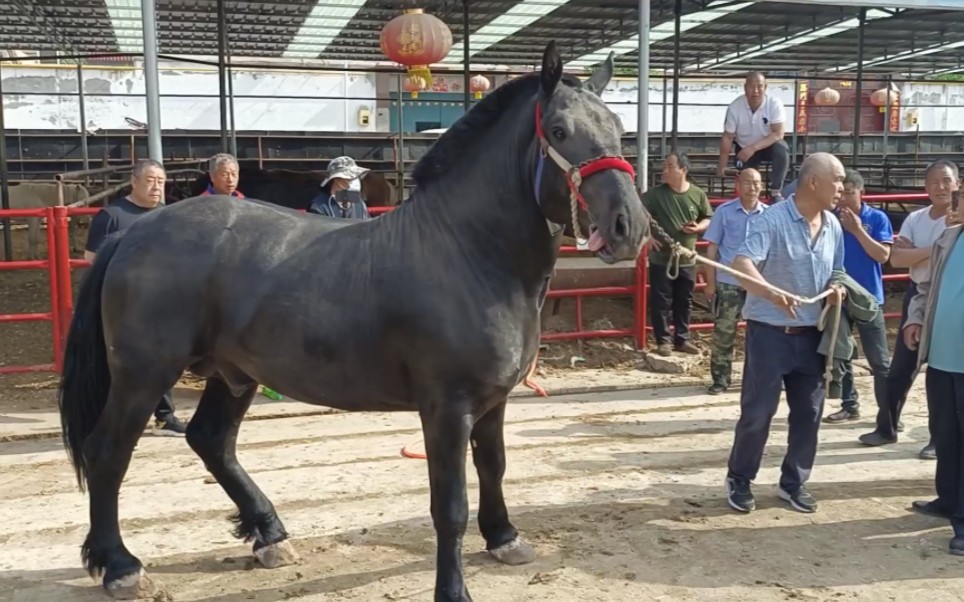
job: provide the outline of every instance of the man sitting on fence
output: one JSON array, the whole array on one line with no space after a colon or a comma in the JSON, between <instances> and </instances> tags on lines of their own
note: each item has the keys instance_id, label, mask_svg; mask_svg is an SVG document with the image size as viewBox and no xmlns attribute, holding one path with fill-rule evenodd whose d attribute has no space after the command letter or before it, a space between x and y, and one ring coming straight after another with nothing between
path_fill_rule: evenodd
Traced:
<instances>
[{"instance_id":1,"label":"man sitting on fence","mask_svg":"<svg viewBox=\"0 0 964 602\"><path fill-rule=\"evenodd\" d=\"M654 237L650 243L649 265L650 287L649 299L654 337L657 345L656 354L670 356L673 350L689 354L699 354L699 350L688 340L692 297L695 286L695 259L682 259L675 278L667 273L667 265L671 259L671 252ZM673 151L664 160L662 178L664 182L648 191L643 195L643 204L657 224L675 241L690 251L694 251L698 236L708 228L713 211L705 192L687 179L691 165L687 156ZM675 331L671 336L669 328L671 314Z\"/></svg>"},{"instance_id":2,"label":"man sitting on fence","mask_svg":"<svg viewBox=\"0 0 964 602\"><path fill-rule=\"evenodd\" d=\"M165 168L159 163L148 158L135 163L131 176L131 193L125 197L115 200L100 210L92 219L89 230L85 253L85 260L93 261L100 246L109 234L127 229L140 217L162 204L166 177ZM168 391L162 398L155 410L155 427L153 431L155 435L178 436L185 435L187 425L176 417L173 399L173 391Z\"/></svg>"},{"instance_id":3,"label":"man sitting on fence","mask_svg":"<svg viewBox=\"0 0 964 602\"><path fill-rule=\"evenodd\" d=\"M884 314L884 300L883 265L889 259L894 236L889 217L882 211L871 207L862 201L864 180L856 170L847 169L844 181L844 191L836 213L843 227L845 249L844 266L847 273L859 284L875 297L879 309L871 321L855 323L863 351L873 372L875 397L878 408L887 408L887 382L890 366L890 358ZM858 396L854 382L852 362L845 359L842 363L841 386L841 409L825 418L825 422L838 423L860 418Z\"/></svg>"},{"instance_id":4,"label":"man sitting on fence","mask_svg":"<svg viewBox=\"0 0 964 602\"><path fill-rule=\"evenodd\" d=\"M219 153L210 158L208 172L210 183L202 195L222 195L233 196L242 199L246 197L238 190L239 178L239 166L235 157L227 153Z\"/></svg>"},{"instance_id":5,"label":"man sitting on fence","mask_svg":"<svg viewBox=\"0 0 964 602\"><path fill-rule=\"evenodd\" d=\"M758 167L764 161L771 161L770 196L774 202L782 200L782 189L789 170L790 158L789 148L784 140L785 126L785 108L779 99L766 93L767 87L765 76L759 72L751 72L746 77L744 88L745 93L732 102L727 109L724 124L724 132L721 138L718 175L724 175L731 150L735 150L734 164L737 168Z\"/></svg>"},{"instance_id":6,"label":"man sitting on fence","mask_svg":"<svg viewBox=\"0 0 964 602\"><path fill-rule=\"evenodd\" d=\"M358 166L352 158L347 156L334 158L328 165L328 175L321 185L321 192L312 201L309 207L308 212L326 216L343 218L366 219L370 217L365 201L361 196L361 180L370 170Z\"/></svg>"},{"instance_id":7,"label":"man sitting on fence","mask_svg":"<svg viewBox=\"0 0 964 602\"><path fill-rule=\"evenodd\" d=\"M717 395L727 390L731 383L732 359L738 324L747 293L730 273L709 268L705 271L706 285L704 292L710 304L714 317L714 324L710 366L712 382L707 392ZM761 216L766 207L759 198L762 187L761 174L753 168L747 168L739 174L738 184L740 196L717 207L703 239L708 242L707 257L724 265L731 266L737 252L741 247L752 222Z\"/></svg>"}]
</instances>

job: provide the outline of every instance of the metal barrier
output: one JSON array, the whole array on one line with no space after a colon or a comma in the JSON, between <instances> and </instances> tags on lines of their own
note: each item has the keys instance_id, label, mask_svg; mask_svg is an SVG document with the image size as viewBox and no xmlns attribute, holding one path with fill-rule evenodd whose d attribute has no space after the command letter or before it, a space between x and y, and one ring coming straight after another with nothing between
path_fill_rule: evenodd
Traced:
<instances>
[{"instance_id":1,"label":"metal barrier","mask_svg":"<svg viewBox=\"0 0 964 602\"><path fill-rule=\"evenodd\" d=\"M48 249L48 256L46 260L17 261L8 261L0 262L0 271L27 270L46 270L48 274L50 295L50 312L44 312L0 314L0 324L23 322L50 322L52 327L53 361L48 364L16 366L0 366L0 374L7 374L48 371L58 372L62 369L63 329L62 298L61 294L58 255L56 208L50 208L27 210L0 210L0 218L22 219L27 218L46 219L46 234ZM66 242L66 219L63 223L63 237Z\"/></svg>"}]
</instances>

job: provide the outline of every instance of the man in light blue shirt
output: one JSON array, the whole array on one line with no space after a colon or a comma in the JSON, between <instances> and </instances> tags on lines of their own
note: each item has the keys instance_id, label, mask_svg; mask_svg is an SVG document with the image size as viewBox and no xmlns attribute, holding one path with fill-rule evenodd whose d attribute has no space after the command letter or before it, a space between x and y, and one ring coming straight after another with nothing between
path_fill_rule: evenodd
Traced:
<instances>
[{"instance_id":1,"label":"man in light blue shirt","mask_svg":"<svg viewBox=\"0 0 964 602\"><path fill-rule=\"evenodd\" d=\"M706 284L704 291L714 314L714 325L710 364L712 382L708 389L709 394L717 395L727 390L731 382L732 357L740 315L747 294L733 275L721 270L710 269L705 272ZM766 207L759 199L762 188L762 177L756 169L748 168L741 172L738 178L739 198L726 202L718 207L703 238L708 243L707 258L730 267L746 237L750 224L762 214Z\"/></svg>"},{"instance_id":2,"label":"man in light blue shirt","mask_svg":"<svg viewBox=\"0 0 964 602\"><path fill-rule=\"evenodd\" d=\"M788 449L783 463L778 495L799 512L815 512L817 503L805 486L813 467L825 395L823 379L825 358L817 352L822 333L817 328L821 311L820 303L798 306L794 300L773 291L758 282L740 280L748 293L742 314L747 321L745 364L741 394L741 412L729 461L726 482L729 505L737 511L748 512L756 508L750 486L760 467L772 417L778 408L782 387L786 389L790 414L788 420ZM844 244L841 225L831 212L843 191L844 167L836 157L827 153L815 153L806 159L800 169L796 196L767 209L760 218L753 221L746 239L734 262L734 267L750 277L801 297L814 297L829 288L833 270L843 270Z\"/></svg>"}]
</instances>

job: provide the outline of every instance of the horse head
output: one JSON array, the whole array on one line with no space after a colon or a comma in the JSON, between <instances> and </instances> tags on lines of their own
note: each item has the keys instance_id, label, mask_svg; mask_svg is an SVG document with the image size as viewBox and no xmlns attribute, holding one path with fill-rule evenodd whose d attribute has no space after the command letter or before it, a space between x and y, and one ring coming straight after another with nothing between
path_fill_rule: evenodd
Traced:
<instances>
[{"instance_id":1,"label":"horse head","mask_svg":"<svg viewBox=\"0 0 964 602\"><path fill-rule=\"evenodd\" d=\"M619 117L600 99L614 72L612 53L585 82L563 75L562 59L554 42L550 42L544 53L534 117L537 141L536 194L544 215L553 222L565 225L568 234L581 238L583 233L589 233L589 248L605 263L635 259L649 236L649 219L635 186L633 168L621 155L622 126Z\"/></svg>"}]
</instances>

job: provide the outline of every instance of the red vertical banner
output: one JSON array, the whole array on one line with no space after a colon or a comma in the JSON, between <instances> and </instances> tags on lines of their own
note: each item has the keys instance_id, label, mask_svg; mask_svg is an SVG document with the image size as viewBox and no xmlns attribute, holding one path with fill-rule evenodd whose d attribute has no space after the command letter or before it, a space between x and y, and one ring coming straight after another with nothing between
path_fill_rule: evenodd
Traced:
<instances>
[{"instance_id":1,"label":"red vertical banner","mask_svg":"<svg viewBox=\"0 0 964 602\"><path fill-rule=\"evenodd\" d=\"M897 133L900 129L900 99L898 94L891 94L891 100L890 109L888 117L888 128L890 133Z\"/></svg>"},{"instance_id":2,"label":"red vertical banner","mask_svg":"<svg viewBox=\"0 0 964 602\"><path fill-rule=\"evenodd\" d=\"M798 88L797 104L796 127L797 134L805 134L807 131L807 117L809 90L808 81L800 81Z\"/></svg>"}]
</instances>

